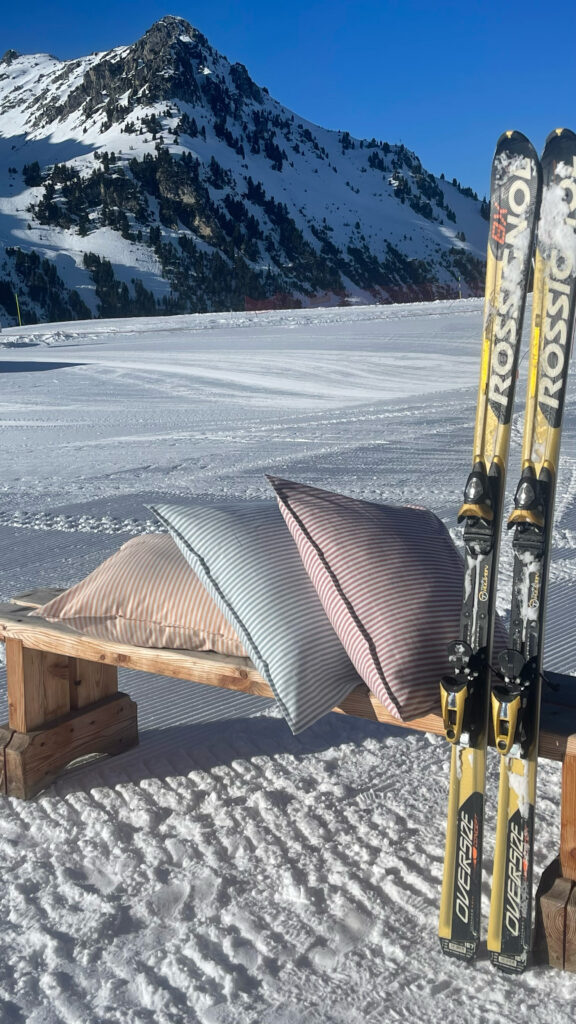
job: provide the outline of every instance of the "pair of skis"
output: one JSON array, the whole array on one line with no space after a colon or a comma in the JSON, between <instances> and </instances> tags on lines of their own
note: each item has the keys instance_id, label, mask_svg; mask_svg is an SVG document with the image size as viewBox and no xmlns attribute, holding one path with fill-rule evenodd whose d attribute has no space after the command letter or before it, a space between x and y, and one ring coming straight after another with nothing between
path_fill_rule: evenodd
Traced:
<instances>
[{"instance_id":1,"label":"pair of skis","mask_svg":"<svg viewBox=\"0 0 576 1024\"><path fill-rule=\"evenodd\" d=\"M464 522L465 578L460 633L450 652L455 674L441 680L441 699L445 733L452 746L446 846L439 930L443 952L466 961L474 958L479 943L486 748L491 710L496 747L501 756L495 852L488 939L492 962L507 972L523 971L531 945L533 845L545 603L562 419L576 306L576 134L561 128L549 136L540 162L529 140L519 132L506 132L498 141L492 168L490 229L488 249L481 368L474 441L473 468L467 482L458 519ZM523 322L535 237L536 243L527 393L522 454L522 472L508 526L514 529L513 546L514 558L509 645L493 665L497 571L511 424Z\"/></svg>"}]
</instances>

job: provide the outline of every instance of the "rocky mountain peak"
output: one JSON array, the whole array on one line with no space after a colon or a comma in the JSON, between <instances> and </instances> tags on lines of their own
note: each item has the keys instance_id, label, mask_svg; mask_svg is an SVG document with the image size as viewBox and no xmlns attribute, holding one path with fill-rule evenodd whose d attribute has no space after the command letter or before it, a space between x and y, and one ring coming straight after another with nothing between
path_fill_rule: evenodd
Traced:
<instances>
[{"instance_id":1,"label":"rocky mountain peak","mask_svg":"<svg viewBox=\"0 0 576 1024\"><path fill-rule=\"evenodd\" d=\"M10 65L22 55L19 52L13 49L8 49L0 60L0 63Z\"/></svg>"},{"instance_id":2,"label":"rocky mountain peak","mask_svg":"<svg viewBox=\"0 0 576 1024\"><path fill-rule=\"evenodd\" d=\"M147 30L142 38L151 47L163 47L183 37L185 42L187 37L191 40L200 39L207 45L207 39L185 19L179 16L167 15L157 21Z\"/></svg>"},{"instance_id":3,"label":"rocky mountain peak","mask_svg":"<svg viewBox=\"0 0 576 1024\"><path fill-rule=\"evenodd\" d=\"M196 81L203 67L212 60L216 55L205 36L189 24L185 19L173 16L166 16L154 24L137 42L130 46L122 60L124 67L124 76L132 80L136 88L134 94L145 95L150 102L177 99L190 103L197 103L201 97Z\"/></svg>"},{"instance_id":4,"label":"rocky mountain peak","mask_svg":"<svg viewBox=\"0 0 576 1024\"><path fill-rule=\"evenodd\" d=\"M161 59L173 62L174 58L185 61L198 54L201 48L212 50L206 37L182 18L174 16L166 16L152 25L139 40L130 47L130 51L153 61Z\"/></svg>"}]
</instances>

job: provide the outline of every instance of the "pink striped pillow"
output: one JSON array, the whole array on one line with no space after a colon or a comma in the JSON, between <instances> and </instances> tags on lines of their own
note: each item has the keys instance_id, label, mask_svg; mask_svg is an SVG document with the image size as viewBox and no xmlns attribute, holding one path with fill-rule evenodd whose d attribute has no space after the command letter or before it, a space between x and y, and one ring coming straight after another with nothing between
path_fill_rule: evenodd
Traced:
<instances>
[{"instance_id":1,"label":"pink striped pillow","mask_svg":"<svg viewBox=\"0 0 576 1024\"><path fill-rule=\"evenodd\" d=\"M209 650L228 655L246 656L246 652L233 628L214 602L171 537L165 533L137 536L125 544L85 579L31 614L62 623L94 637L145 647L193 650Z\"/></svg>"},{"instance_id":2,"label":"pink striped pillow","mask_svg":"<svg viewBox=\"0 0 576 1024\"><path fill-rule=\"evenodd\" d=\"M276 478L269 478L276 492L280 508L299 549L300 555L328 616L356 670L384 706L399 719L411 719L439 709L439 679L448 672L447 645L458 637L463 580L463 563L444 525L432 512L420 508L387 506L359 500Z\"/></svg>"}]
</instances>

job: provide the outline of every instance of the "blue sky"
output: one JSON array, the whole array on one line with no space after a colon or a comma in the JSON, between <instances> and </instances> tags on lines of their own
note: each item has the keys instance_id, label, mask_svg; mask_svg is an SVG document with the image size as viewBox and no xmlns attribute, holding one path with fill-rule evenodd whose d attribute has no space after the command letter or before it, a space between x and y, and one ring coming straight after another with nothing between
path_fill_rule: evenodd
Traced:
<instances>
[{"instance_id":1,"label":"blue sky","mask_svg":"<svg viewBox=\"0 0 576 1024\"><path fill-rule=\"evenodd\" d=\"M47 2L28 1L22 8L12 2L4 7L0 23L0 54L10 47L26 53L49 52L64 59L133 42L164 14L179 14L201 30L228 59L244 63L255 80L296 113L328 128L346 129L356 136L401 142L416 152L429 171L457 178L483 195L488 190L491 157L497 136L506 128L517 128L529 136L539 150L551 128L563 125L576 129L576 0L556 0L551 4L534 0L464 0L434 3L405 0L293 0L287 3L258 0L170 0L170 5L142 0L131 2L100 0L81 7L78 0Z\"/></svg>"}]
</instances>

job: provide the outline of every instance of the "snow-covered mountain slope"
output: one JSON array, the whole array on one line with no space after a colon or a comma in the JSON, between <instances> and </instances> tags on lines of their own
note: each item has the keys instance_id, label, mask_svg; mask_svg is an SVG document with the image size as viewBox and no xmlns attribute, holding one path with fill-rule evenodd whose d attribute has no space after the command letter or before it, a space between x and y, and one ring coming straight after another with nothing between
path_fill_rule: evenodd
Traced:
<instances>
[{"instance_id":1,"label":"snow-covered mountain slope","mask_svg":"<svg viewBox=\"0 0 576 1024\"><path fill-rule=\"evenodd\" d=\"M243 64L231 64L183 19L167 15L134 44L66 62L47 55L22 56L9 49L0 63L0 241L7 250L0 264L0 315L5 323L15 323L14 291L27 319L58 320L96 315L111 316L383 301L478 294L482 284L488 210L471 191L427 173L416 156L402 145L354 139L346 132L327 131L294 114L253 82Z\"/></svg>"}]
</instances>

